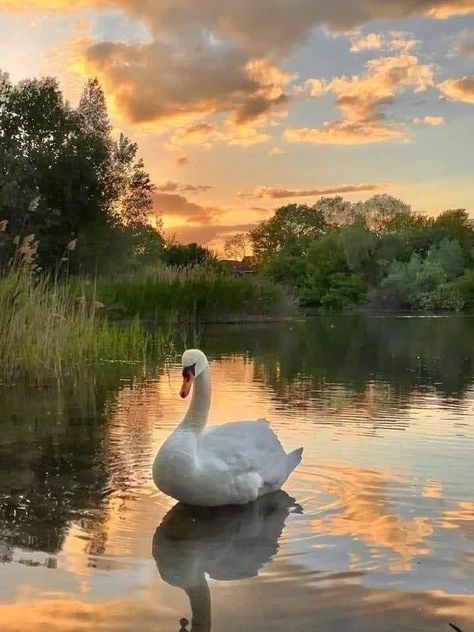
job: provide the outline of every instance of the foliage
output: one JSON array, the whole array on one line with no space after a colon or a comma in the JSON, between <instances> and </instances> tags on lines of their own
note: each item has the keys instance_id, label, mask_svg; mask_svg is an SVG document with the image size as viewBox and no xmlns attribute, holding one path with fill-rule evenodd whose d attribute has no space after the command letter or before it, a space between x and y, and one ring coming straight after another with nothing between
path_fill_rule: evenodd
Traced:
<instances>
[{"instance_id":1,"label":"foliage","mask_svg":"<svg viewBox=\"0 0 474 632\"><path fill-rule=\"evenodd\" d=\"M35 279L25 267L12 268L0 277L0 326L3 334L0 340L0 362L2 379L10 381L19 377L38 382L55 377L59 379L64 371L69 371L100 359L143 361L148 354L162 354L170 350L170 344L164 335L148 333L135 320L123 327L112 325L97 312L103 306L93 298L86 300L83 293L76 291L77 300L72 300L70 289L66 286L50 283L46 277Z\"/></svg>"},{"instance_id":2,"label":"foliage","mask_svg":"<svg viewBox=\"0 0 474 632\"><path fill-rule=\"evenodd\" d=\"M464 266L464 258L462 248L457 240L451 240L446 237L438 244L434 244L428 252L427 261L439 266L450 279L460 276L463 272Z\"/></svg>"},{"instance_id":3,"label":"foliage","mask_svg":"<svg viewBox=\"0 0 474 632\"><path fill-rule=\"evenodd\" d=\"M243 260L247 256L250 243L250 236L246 233L237 233L231 237L226 240L224 246L224 251L227 257L231 259Z\"/></svg>"},{"instance_id":4,"label":"foliage","mask_svg":"<svg viewBox=\"0 0 474 632\"><path fill-rule=\"evenodd\" d=\"M0 220L7 220L12 239L33 235L40 244L38 259L40 266L56 273L60 265L66 246L72 240L77 239L78 246L70 262L70 271L95 267L99 259L105 263L119 242L121 255L132 258L142 250L142 236L147 244L151 236L148 218L152 210L152 184L142 161L137 155L137 146L122 135L117 141L113 141L103 93L96 79L87 83L77 109L73 109L64 100L56 80L50 77L23 81L14 86L3 74L0 83ZM12 243L1 251L4 263L12 255ZM156 229L154 233L158 246L163 242Z\"/></svg>"},{"instance_id":5,"label":"foliage","mask_svg":"<svg viewBox=\"0 0 474 632\"><path fill-rule=\"evenodd\" d=\"M89 285L88 295L95 291L98 300L105 305L106 309L125 316L138 316L163 322L178 321L196 321L208 318L220 320L230 317L267 314L271 315L278 311L282 300L282 292L279 286L268 279L251 276L242 277L227 273L206 265L175 268L156 266L118 277L108 278L99 278L95 286Z\"/></svg>"},{"instance_id":6,"label":"foliage","mask_svg":"<svg viewBox=\"0 0 474 632\"><path fill-rule=\"evenodd\" d=\"M465 271L463 275L457 279L455 283L458 290L462 298L464 308L467 310L472 311L474 310L474 269L470 269Z\"/></svg>"},{"instance_id":7,"label":"foliage","mask_svg":"<svg viewBox=\"0 0 474 632\"><path fill-rule=\"evenodd\" d=\"M352 204L339 198L323 198L311 207L292 205L278 209L273 218L261 223L251 234L254 247L257 251L262 271L276 281L285 284L296 294L303 305L312 305L327 309L343 309L364 302L375 308L411 310L442 310L455 311L474 308L473 283L469 273L462 274L474 264L474 226L465 210L449 210L432 219L415 213L402 201L387 195L376 195L366 201Z\"/></svg>"},{"instance_id":8,"label":"foliage","mask_svg":"<svg viewBox=\"0 0 474 632\"><path fill-rule=\"evenodd\" d=\"M325 293L321 295L320 303L323 308L338 310L343 310L350 306L358 303L365 291L365 285L360 275L354 274L347 274L338 272L330 275Z\"/></svg>"},{"instance_id":9,"label":"foliage","mask_svg":"<svg viewBox=\"0 0 474 632\"><path fill-rule=\"evenodd\" d=\"M269 258L263 268L264 273L278 283L283 283L294 288L300 288L305 284L306 274L306 263L304 258L297 253L293 252L291 248L287 247L282 250L279 254L273 257Z\"/></svg>"},{"instance_id":10,"label":"foliage","mask_svg":"<svg viewBox=\"0 0 474 632\"><path fill-rule=\"evenodd\" d=\"M386 194L378 194L364 202L360 202L354 205L354 214L364 222L368 229L377 234L402 226L407 218L411 215L411 207L397 198Z\"/></svg>"},{"instance_id":11,"label":"foliage","mask_svg":"<svg viewBox=\"0 0 474 632\"><path fill-rule=\"evenodd\" d=\"M195 243L186 244L168 243L163 253L163 260L166 265L179 267L203 264L207 261L211 261L214 257L212 253L206 248Z\"/></svg>"},{"instance_id":12,"label":"foliage","mask_svg":"<svg viewBox=\"0 0 474 632\"><path fill-rule=\"evenodd\" d=\"M277 209L273 217L260 223L250 234L254 254L260 262L265 262L285 248L290 247L301 255L305 254L307 248L310 242L323 234L326 224L321 210L316 207L310 207L306 205L291 204Z\"/></svg>"}]
</instances>

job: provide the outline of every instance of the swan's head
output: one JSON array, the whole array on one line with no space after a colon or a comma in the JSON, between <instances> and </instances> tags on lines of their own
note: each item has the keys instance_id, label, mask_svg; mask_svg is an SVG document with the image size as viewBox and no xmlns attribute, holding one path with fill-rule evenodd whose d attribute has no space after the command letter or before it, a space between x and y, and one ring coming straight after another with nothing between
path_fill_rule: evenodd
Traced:
<instances>
[{"instance_id":1,"label":"swan's head","mask_svg":"<svg viewBox=\"0 0 474 632\"><path fill-rule=\"evenodd\" d=\"M208 361L204 353L197 349L190 349L185 351L182 357L182 368L183 383L180 392L180 397L185 398L189 393L194 379L196 378L208 368Z\"/></svg>"}]
</instances>

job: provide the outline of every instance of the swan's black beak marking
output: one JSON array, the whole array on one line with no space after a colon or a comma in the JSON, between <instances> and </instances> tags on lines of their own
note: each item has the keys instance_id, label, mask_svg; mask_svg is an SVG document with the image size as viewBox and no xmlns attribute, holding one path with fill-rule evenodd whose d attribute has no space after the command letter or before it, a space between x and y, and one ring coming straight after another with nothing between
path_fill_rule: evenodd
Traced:
<instances>
[{"instance_id":1,"label":"swan's black beak marking","mask_svg":"<svg viewBox=\"0 0 474 632\"><path fill-rule=\"evenodd\" d=\"M181 398L186 398L190 391L192 383L194 379L195 375L195 364L188 367L184 367L182 371L183 382L181 387L180 394Z\"/></svg>"},{"instance_id":2,"label":"swan's black beak marking","mask_svg":"<svg viewBox=\"0 0 474 632\"><path fill-rule=\"evenodd\" d=\"M190 373L193 378L195 377L195 368L196 364L194 364L192 365L187 367L183 367L182 374L183 378L188 376Z\"/></svg>"}]
</instances>

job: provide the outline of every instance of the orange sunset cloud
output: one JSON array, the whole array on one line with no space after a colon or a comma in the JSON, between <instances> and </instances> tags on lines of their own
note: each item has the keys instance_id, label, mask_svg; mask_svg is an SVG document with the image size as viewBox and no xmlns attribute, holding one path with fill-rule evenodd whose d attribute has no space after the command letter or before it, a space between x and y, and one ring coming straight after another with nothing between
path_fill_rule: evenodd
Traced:
<instances>
[{"instance_id":1,"label":"orange sunset cloud","mask_svg":"<svg viewBox=\"0 0 474 632\"><path fill-rule=\"evenodd\" d=\"M315 196L318 197L330 195L365 192L371 192L386 188L388 184L362 184L358 185L344 185L333 187L305 189L296 189L261 186L256 188L251 197L262 198L270 198L275 199L294 198Z\"/></svg>"},{"instance_id":2,"label":"orange sunset cloud","mask_svg":"<svg viewBox=\"0 0 474 632\"><path fill-rule=\"evenodd\" d=\"M382 110L383 106L393 101L395 95L407 87L412 87L417 92L422 92L434 84L432 67L419 63L417 56L402 54L397 56L373 59L366 63L366 70L363 75L350 77L337 77L324 86L324 92L331 93L336 97L336 104L342 115L342 120L325 122L321 128L289 128L284 137L291 142L301 142L335 144L360 144L398 139L402 140L408 138L405 126L401 124L390 124L385 121Z\"/></svg>"},{"instance_id":3,"label":"orange sunset cloud","mask_svg":"<svg viewBox=\"0 0 474 632\"><path fill-rule=\"evenodd\" d=\"M461 101L467 103L474 103L474 75L472 75L459 78L446 80L437 87L449 98L455 101Z\"/></svg>"}]
</instances>

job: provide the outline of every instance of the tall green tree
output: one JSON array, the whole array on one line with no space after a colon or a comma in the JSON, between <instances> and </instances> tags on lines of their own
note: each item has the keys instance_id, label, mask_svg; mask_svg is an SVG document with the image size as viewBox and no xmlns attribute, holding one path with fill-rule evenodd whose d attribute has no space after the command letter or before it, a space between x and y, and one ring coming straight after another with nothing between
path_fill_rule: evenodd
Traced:
<instances>
[{"instance_id":1,"label":"tall green tree","mask_svg":"<svg viewBox=\"0 0 474 632\"><path fill-rule=\"evenodd\" d=\"M377 194L370 198L364 202L360 202L354 205L354 214L366 223L367 228L379 234L391 229L394 230L408 218L412 215L411 207L396 197L385 194Z\"/></svg>"},{"instance_id":2,"label":"tall green tree","mask_svg":"<svg viewBox=\"0 0 474 632\"><path fill-rule=\"evenodd\" d=\"M250 234L254 254L260 262L265 262L285 249L291 249L293 253L298 252L303 256L307 251L308 247L312 240L322 235L327 227L327 223L320 209L305 205L291 204L277 209L273 217L260 223Z\"/></svg>"},{"instance_id":3,"label":"tall green tree","mask_svg":"<svg viewBox=\"0 0 474 632\"><path fill-rule=\"evenodd\" d=\"M161 250L163 241L159 232L159 218L155 218L156 229L152 229L147 219L152 212L152 184L143 162L138 155L138 147L122 135L116 142L113 138L104 95L97 80L91 80L86 85L77 110L70 107L64 100L56 80L49 77L40 80L32 79L13 85L5 75L0 75L0 220L6 220L13 241L32 234L39 243L39 261L43 267L57 270L71 240L77 239L77 250L74 254L76 264L84 268L96 267L114 254L122 259ZM3 260L8 259L8 248L3 240ZM152 244L155 235L157 244Z\"/></svg>"}]
</instances>

